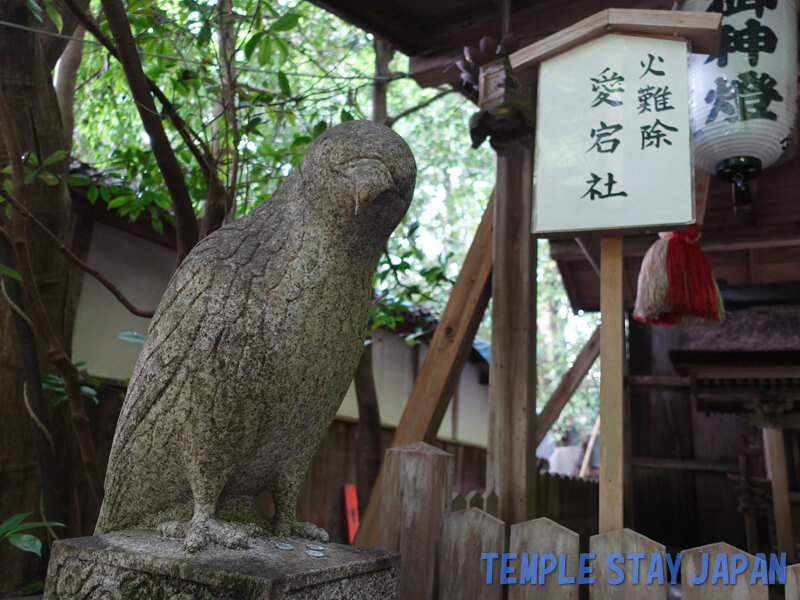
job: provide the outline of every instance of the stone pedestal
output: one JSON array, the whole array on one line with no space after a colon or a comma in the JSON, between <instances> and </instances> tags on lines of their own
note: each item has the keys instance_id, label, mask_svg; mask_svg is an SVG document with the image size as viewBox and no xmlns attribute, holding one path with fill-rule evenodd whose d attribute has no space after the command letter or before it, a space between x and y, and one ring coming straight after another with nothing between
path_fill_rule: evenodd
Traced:
<instances>
[{"instance_id":1,"label":"stone pedestal","mask_svg":"<svg viewBox=\"0 0 800 600\"><path fill-rule=\"evenodd\" d=\"M183 550L181 541L161 538L157 532L149 530L127 530L98 536L61 540L54 545L49 565L44 596L45 600L207 600L393 600L397 598L396 579L397 555L381 551L334 544L309 545L308 540L254 540L248 549L236 550L213 546L193 555Z\"/></svg>"}]
</instances>

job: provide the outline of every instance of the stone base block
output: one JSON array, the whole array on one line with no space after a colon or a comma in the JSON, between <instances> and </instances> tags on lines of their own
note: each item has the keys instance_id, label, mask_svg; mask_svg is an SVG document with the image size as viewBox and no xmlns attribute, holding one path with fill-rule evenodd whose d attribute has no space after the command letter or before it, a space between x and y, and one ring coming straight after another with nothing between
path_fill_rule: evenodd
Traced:
<instances>
[{"instance_id":1,"label":"stone base block","mask_svg":"<svg viewBox=\"0 0 800 600\"><path fill-rule=\"evenodd\" d=\"M96 536L63 540L53 545L44 594L45 600L212 600L393 600L397 598L396 581L397 555L381 551L334 544L309 545L308 540L254 540L248 549L236 550L213 546L195 554L186 554L179 540L161 538L157 532L149 530L128 530Z\"/></svg>"}]
</instances>

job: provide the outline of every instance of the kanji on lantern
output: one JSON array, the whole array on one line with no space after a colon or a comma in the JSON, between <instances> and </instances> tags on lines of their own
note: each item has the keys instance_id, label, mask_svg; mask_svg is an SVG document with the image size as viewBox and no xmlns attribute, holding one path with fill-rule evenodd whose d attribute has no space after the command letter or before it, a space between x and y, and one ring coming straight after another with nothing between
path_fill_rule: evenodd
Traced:
<instances>
[{"instance_id":1,"label":"kanji on lantern","mask_svg":"<svg viewBox=\"0 0 800 600\"><path fill-rule=\"evenodd\" d=\"M721 76L716 79L716 89L709 91L705 98L705 103L713 105L706 120L707 124L714 122L722 112L725 116L724 120L728 122L744 121L757 119L776 120L778 115L769 109L771 102L783 102L783 98L776 88L777 81L767 73L758 73L753 70L739 74L737 79L730 81Z\"/></svg>"},{"instance_id":2,"label":"kanji on lantern","mask_svg":"<svg viewBox=\"0 0 800 600\"><path fill-rule=\"evenodd\" d=\"M706 12L718 12L723 14L723 16L730 16L742 12L753 10L760 19L763 15L765 9L774 10L777 6L778 0L714 0L709 6Z\"/></svg>"},{"instance_id":3,"label":"kanji on lantern","mask_svg":"<svg viewBox=\"0 0 800 600\"><path fill-rule=\"evenodd\" d=\"M727 66L730 54L736 52L747 53L749 65L754 67L758 65L760 53L774 53L777 45L777 37L771 28L763 25L755 19L747 19L745 28L738 30L729 25L723 25L722 30L722 37L718 55L709 57L706 62L717 60L719 68Z\"/></svg>"}]
</instances>

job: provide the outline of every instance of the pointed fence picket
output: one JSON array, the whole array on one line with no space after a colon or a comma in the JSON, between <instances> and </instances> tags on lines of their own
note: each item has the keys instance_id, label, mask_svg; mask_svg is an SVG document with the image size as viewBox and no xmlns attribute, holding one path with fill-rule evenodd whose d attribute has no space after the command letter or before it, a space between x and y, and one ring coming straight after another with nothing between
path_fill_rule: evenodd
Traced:
<instances>
[{"instance_id":1,"label":"pointed fence picket","mask_svg":"<svg viewBox=\"0 0 800 600\"><path fill-rule=\"evenodd\" d=\"M483 510L489 514L494 516L498 516L498 499L496 493L489 491L482 493L478 491L471 491L465 496L455 493L452 496L451 505L450 510L454 512L468 508L478 508Z\"/></svg>"},{"instance_id":2,"label":"pointed fence picket","mask_svg":"<svg viewBox=\"0 0 800 600\"><path fill-rule=\"evenodd\" d=\"M440 555L440 565L454 566L462 565L466 568L440 568L439 600L459 600L468 598L478 600L503 600L503 586L499 582L499 573L495 571L493 584L486 584L485 570L480 559L481 552L495 552L505 547L505 523L475 506L446 515L444 524ZM495 560L494 568L499 570L499 566Z\"/></svg>"},{"instance_id":3,"label":"pointed fence picket","mask_svg":"<svg viewBox=\"0 0 800 600\"><path fill-rule=\"evenodd\" d=\"M616 585L610 582L616 578L616 573L607 568L609 557L615 553L627 555L641 553L647 558L656 553L664 554L666 547L632 530L626 528L595 535L590 538L590 552L595 553L595 582L590 587L590 600L666 600L668 592L666 584L645 585L648 569L648 561L639 560L638 569L634 570L632 561L626 559L619 567L624 574L624 580Z\"/></svg>"},{"instance_id":4,"label":"pointed fence picket","mask_svg":"<svg viewBox=\"0 0 800 600\"><path fill-rule=\"evenodd\" d=\"M509 552L517 554L520 566L523 553L527 554L528 562L537 561L536 578L533 585L528 584L522 585L522 580L516 585L509 587L508 600L530 600L544 598L551 600L578 600L578 586L577 582L579 555L579 535L547 518L539 518L510 526ZM556 560L562 560L565 566L563 574L566 578L572 578L574 583L558 583L559 565L556 565L556 571L542 577L544 562L540 557L547 554L553 555ZM517 577L522 575L519 567Z\"/></svg>"},{"instance_id":5,"label":"pointed fence picket","mask_svg":"<svg viewBox=\"0 0 800 600\"><path fill-rule=\"evenodd\" d=\"M579 534L560 523L545 517L511 525L507 541L505 523L497 518L498 497L494 492L471 492L464 496L452 493L453 456L423 442L387 450L384 472L380 525L381 548L402 554L398 576L398 600L499 600L505 596L510 600L576 600L579 587L575 584L558 585L558 568L546 578L543 585L522 584L500 585L501 560L494 560L493 584L486 585L486 561L481 559L481 553L516 553L514 577L520 577L520 554L565 554L565 577L576 576L579 564ZM589 537L589 550L596 555L592 562L594 583L589 586L589 600L667 600L669 571L665 561L661 566L666 582L646 584L651 556L665 553L665 546L629 529L621 529ZM682 598L686 600L703 599L768 600L768 587L759 583L750 584L754 557L723 542L683 551L681 564ZM550 477L537 491L541 512L557 510L564 520L580 522L580 508L596 501L596 488L586 488L586 482ZM733 554L746 555L749 565L733 585L711 585L711 579L699 585L692 585L690 577L701 568L701 555L709 553L709 569L713 569L717 554L725 554L728 566ZM620 564L626 580L615 586L607 581L616 574L607 568L607 558L613 553L644 553L647 559L639 561L637 583L633 584L631 560ZM787 600L800 600L800 564L786 568L785 596ZM566 499L560 506L556 499L561 493L551 491L560 485L571 495L582 494L584 498Z\"/></svg>"},{"instance_id":6,"label":"pointed fence picket","mask_svg":"<svg viewBox=\"0 0 800 600\"><path fill-rule=\"evenodd\" d=\"M785 595L786 600L791 600L800 598L800 564L796 565L793 565L787 568L786 574Z\"/></svg>"},{"instance_id":7,"label":"pointed fence picket","mask_svg":"<svg viewBox=\"0 0 800 600\"><path fill-rule=\"evenodd\" d=\"M380 548L400 553L401 559L398 575L398 600L426 600L434 598L436 593L439 549L445 516L449 511L452 489L453 455L425 443L419 442L414 444L388 449L385 457L380 518Z\"/></svg>"},{"instance_id":8,"label":"pointed fence picket","mask_svg":"<svg viewBox=\"0 0 800 600\"><path fill-rule=\"evenodd\" d=\"M758 582L751 584L751 578L754 567L755 556L723 542L682 551L682 582L681 587L683 600L726 600L733 598L747 600L768 600L769 596L768 586ZM704 583L693 584L692 576L703 572L703 554L707 555L706 576ZM724 579L711 579L717 560L724 562ZM735 577L735 581L730 577L729 568L733 570L735 566L731 559L736 555L735 562L741 566L747 565L746 569ZM787 594L786 599L799 598Z\"/></svg>"}]
</instances>

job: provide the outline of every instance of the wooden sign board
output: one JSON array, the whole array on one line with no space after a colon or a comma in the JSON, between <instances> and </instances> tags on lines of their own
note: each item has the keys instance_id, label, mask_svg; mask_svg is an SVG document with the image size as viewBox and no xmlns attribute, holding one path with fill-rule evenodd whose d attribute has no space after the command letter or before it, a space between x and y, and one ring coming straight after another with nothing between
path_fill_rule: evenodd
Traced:
<instances>
[{"instance_id":1,"label":"wooden sign board","mask_svg":"<svg viewBox=\"0 0 800 600\"><path fill-rule=\"evenodd\" d=\"M534 190L533 232L540 235L569 234L580 232L622 232L670 230L692 224L695 219L694 191L688 99L688 47L685 41L611 34L601 37L544 61L539 72Z\"/></svg>"}]
</instances>

